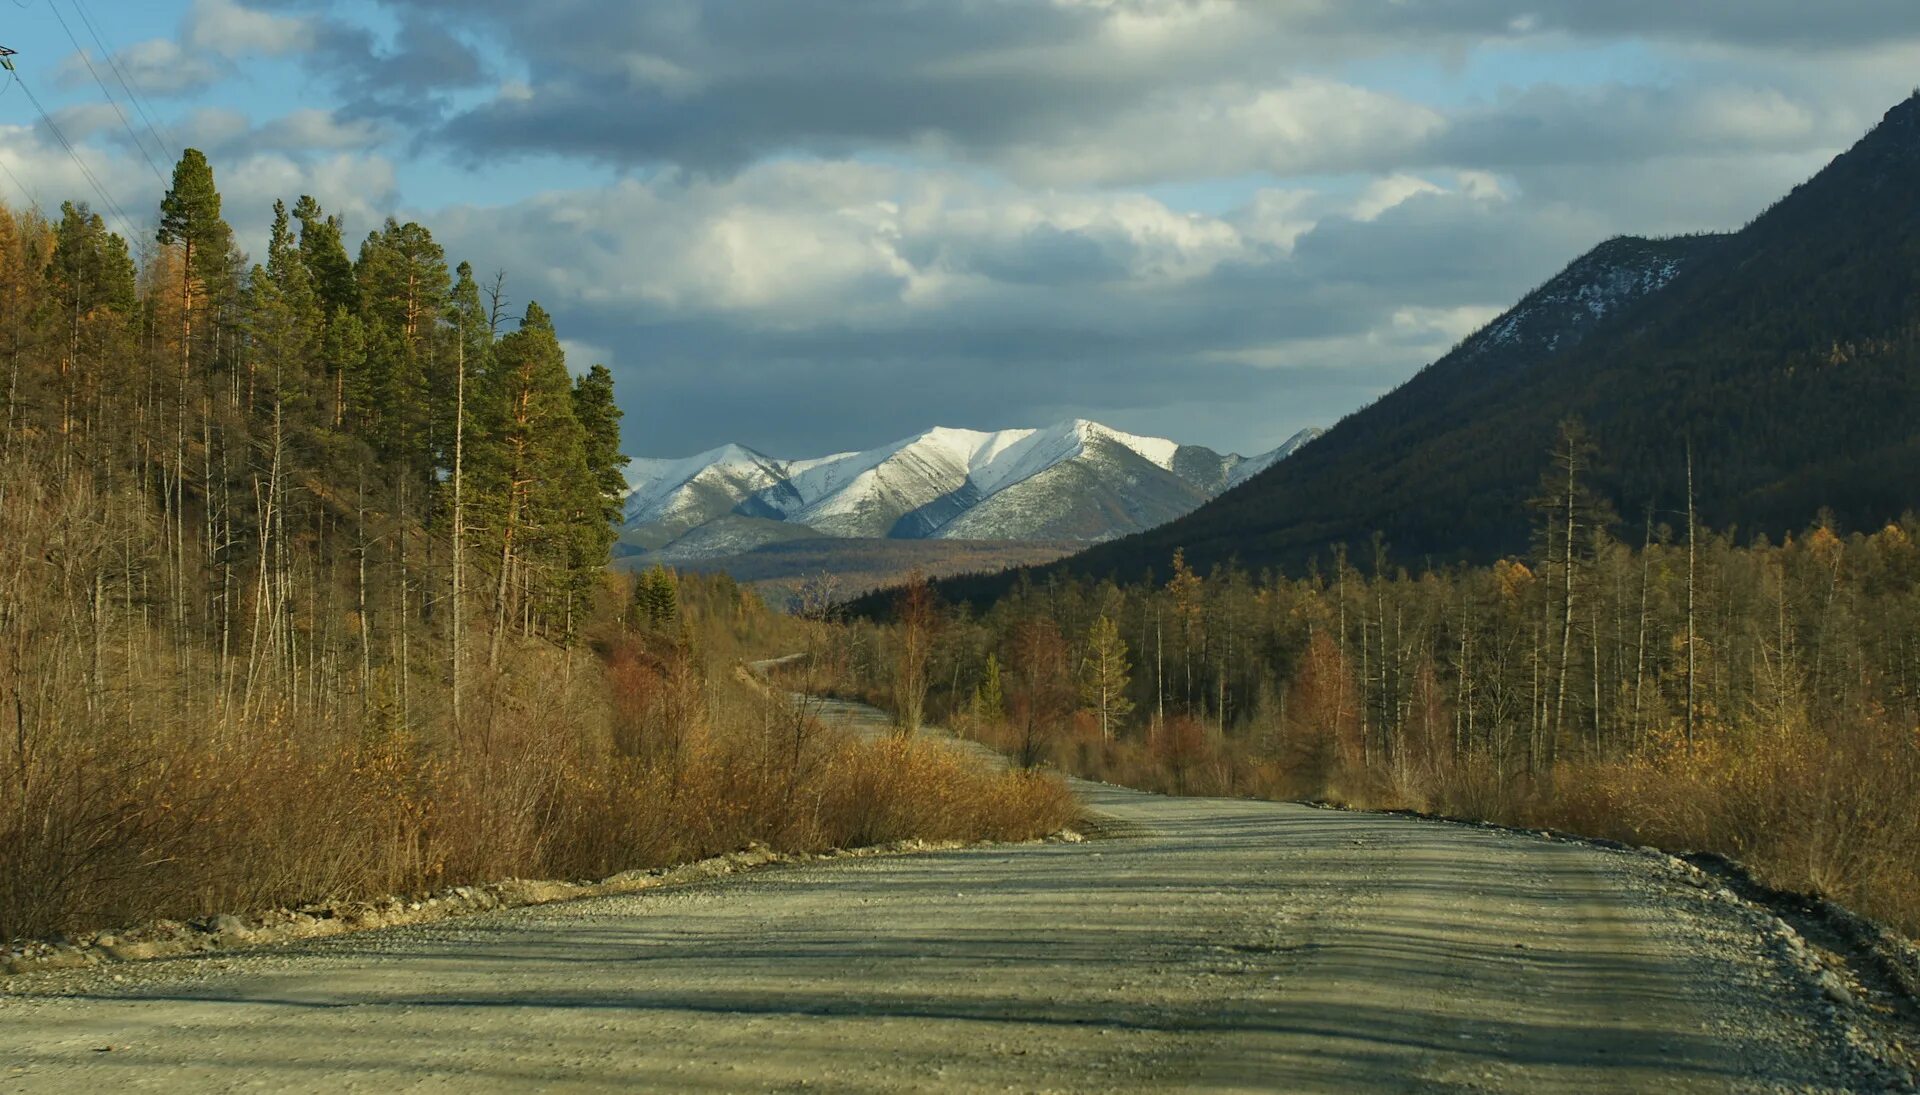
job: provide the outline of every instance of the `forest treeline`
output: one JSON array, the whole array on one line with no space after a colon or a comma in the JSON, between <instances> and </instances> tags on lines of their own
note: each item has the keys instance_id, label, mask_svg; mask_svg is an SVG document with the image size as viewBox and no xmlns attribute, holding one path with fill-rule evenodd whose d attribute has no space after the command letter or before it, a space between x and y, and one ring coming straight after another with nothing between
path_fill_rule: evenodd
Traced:
<instances>
[{"instance_id":1,"label":"forest treeline","mask_svg":"<svg viewBox=\"0 0 1920 1095\"><path fill-rule=\"evenodd\" d=\"M1590 479L1632 518L1649 499L1669 511L1682 509L1681 438L1691 443L1699 513L1706 524L1784 538L1825 506L1851 528L1872 528L1920 505L1920 275L1920 214L1909 197L1920 178L1920 93L1900 102L1858 143L1734 234L1654 240L1618 239L1601 244L1408 381L1346 417L1298 452L1183 518L1038 568L1038 574L1118 575L1128 582L1165 567L1176 546L1204 572L1231 559L1299 575L1316 555L1324 566L1336 542L1365 565L1371 536L1380 532L1407 564L1493 563L1528 547L1527 509L1540 450L1551 445L1559 420L1578 415L1603 443ZM983 605L1012 587L1011 574L939 582L943 596ZM1654 271L1660 287L1637 295L1621 285Z\"/></svg>"},{"instance_id":2,"label":"forest treeline","mask_svg":"<svg viewBox=\"0 0 1920 1095\"><path fill-rule=\"evenodd\" d=\"M938 605L924 584L900 592L887 623L852 621L839 633L834 672L842 687L885 702L909 719L924 708L1032 763L1049 762L1084 775L1174 793L1251 795L1415 808L1740 856L1783 885L1829 893L1920 932L1920 538L1920 518L1846 532L1825 518L1782 542L1743 542L1700 525L1689 510L1618 514L1587 485L1595 451L1577 420L1565 423L1527 510L1534 549L1485 567L1407 568L1378 539L1365 559L1337 554L1299 579L1223 565L1200 574L1176 550L1158 577L1126 585L1061 576L1022 584L984 610Z\"/></svg>"},{"instance_id":3,"label":"forest treeline","mask_svg":"<svg viewBox=\"0 0 1920 1095\"><path fill-rule=\"evenodd\" d=\"M181 703L238 719L279 704L328 717L347 704L412 723L414 702L459 708L467 691L466 615L486 615L484 662L497 667L506 635L572 642L606 559L623 481L613 380L603 365L571 378L551 318L534 302L512 317L502 274L482 286L465 263L454 270L425 227L389 220L348 257L341 222L308 197L276 206L265 264L249 267L234 243L208 161L191 149L180 159L141 263L86 205L64 204L56 221L0 210L0 321L7 328L3 507L26 525L18 534L92 546L88 556L65 550L54 587L21 573L9 591L12 681L48 681L73 671L90 712L145 689L170 688ZM35 630L77 610L85 614L92 648L77 663L28 674ZM170 638L175 671L164 681L141 680L139 665L111 655L130 627ZM211 675L191 671L202 653L222 654ZM54 608L44 619L29 612L35 592ZM410 647L437 638L434 660ZM18 705L33 690L8 686Z\"/></svg>"},{"instance_id":4,"label":"forest treeline","mask_svg":"<svg viewBox=\"0 0 1920 1095\"><path fill-rule=\"evenodd\" d=\"M778 629L757 599L729 583L695 583L691 611L640 613L606 566L624 487L612 374L599 364L571 376L552 319L536 302L514 303L503 273L484 277L450 260L423 225L386 220L349 253L344 223L309 197L275 205L264 263L251 264L237 247L207 158L189 149L177 163L151 239L125 240L84 204L64 204L57 215L0 207L0 857L0 938L150 915L187 916L287 902L360 897L498 877L604 873L762 840L802 847L875 836L869 813L834 811L833 801L877 800L873 757L826 733L735 780L795 713L735 683L728 658ZM1020 833L1065 820L1057 786L1022 779L962 810L937 795L879 827L898 836Z\"/></svg>"}]
</instances>

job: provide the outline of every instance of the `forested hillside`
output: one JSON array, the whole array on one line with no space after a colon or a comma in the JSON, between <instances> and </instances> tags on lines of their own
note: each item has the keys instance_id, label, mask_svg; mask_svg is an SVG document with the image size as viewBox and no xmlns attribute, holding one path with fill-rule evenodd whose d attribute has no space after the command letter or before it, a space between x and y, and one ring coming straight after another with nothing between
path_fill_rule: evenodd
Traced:
<instances>
[{"instance_id":1,"label":"forested hillside","mask_svg":"<svg viewBox=\"0 0 1920 1095\"><path fill-rule=\"evenodd\" d=\"M175 169L151 240L126 241L84 205L63 205L57 218L0 206L0 726L0 938L159 915L181 918L302 902L366 898L489 879L600 874L765 843L807 848L920 835L1029 835L1064 822L1070 804L1054 784L989 775L903 745L875 751L818 731L800 710L734 682L735 660L757 638L783 646L802 635L730 581L656 584L639 606L605 569L625 487L612 375L600 365L570 377L552 320L538 304L512 301L504 278L450 263L425 226L388 220L349 255L342 223L308 197L276 208L264 263L249 265L236 246L208 160L188 149Z\"/></svg>"},{"instance_id":2,"label":"forested hillside","mask_svg":"<svg viewBox=\"0 0 1920 1095\"><path fill-rule=\"evenodd\" d=\"M1599 448L1592 486L1631 524L1686 508L1689 448L1700 519L1714 527L1780 536L1827 510L1842 528L1872 529L1920 503L1920 230L1920 96L1896 106L1860 143L1735 235L1606 243L1406 384L1344 420L1300 453L1184 518L1053 564L1046 572L1137 578L1181 548L1202 568L1231 559L1303 573L1312 560L1327 568L1338 546L1364 561L1378 533L1400 559L1486 562L1529 546L1524 504L1535 487L1537 454L1552 443L1556 423L1572 415L1585 420ZM947 593L977 601L1005 590L1011 578L948 583Z\"/></svg>"},{"instance_id":3,"label":"forested hillside","mask_svg":"<svg viewBox=\"0 0 1920 1095\"><path fill-rule=\"evenodd\" d=\"M486 637L482 659L497 666L506 634L572 642L607 554L621 491L618 412L609 373L597 365L576 381L569 376L552 322L536 302L514 310L498 277L483 288L465 263L454 271L426 228L389 220L348 257L340 223L309 197L277 207L264 265L248 266L235 246L207 160L190 149L179 162L143 265L86 205L64 205L57 221L0 209L0 299L7 345L4 509L15 528L10 544L88 545L52 576L31 569L40 552L12 550L4 603L14 650L0 685L25 710L76 688L92 711L117 708L156 689L216 719L284 705L311 711L389 707L406 720L463 703L470 632ZM73 612L84 611L82 650L70 650ZM156 644L167 647L162 668L134 655Z\"/></svg>"},{"instance_id":4,"label":"forested hillside","mask_svg":"<svg viewBox=\"0 0 1920 1095\"><path fill-rule=\"evenodd\" d=\"M927 710L1032 763L1049 762L1095 779L1172 793L1326 799L1366 806L1404 806L1740 857L1779 885L1838 896L1859 910L1920 931L1920 735L1920 517L1849 535L1816 524L1781 542L1747 546L1680 520L1639 525L1626 540L1607 532L1603 503L1588 487L1590 449L1571 421L1535 462L1535 501L1516 514L1536 548L1485 568L1410 569L1382 548L1298 579L1226 565L1199 570L1177 551L1163 562L1164 580L1124 584L1062 576L1022 583L982 611L939 606L924 585L899 592L888 624L857 623L843 639L848 686L902 711Z\"/></svg>"}]
</instances>

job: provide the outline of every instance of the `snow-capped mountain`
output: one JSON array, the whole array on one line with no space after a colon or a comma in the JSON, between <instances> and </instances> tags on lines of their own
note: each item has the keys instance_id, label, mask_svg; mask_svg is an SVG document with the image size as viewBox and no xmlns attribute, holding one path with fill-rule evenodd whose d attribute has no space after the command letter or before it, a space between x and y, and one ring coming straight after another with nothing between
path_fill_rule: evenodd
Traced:
<instances>
[{"instance_id":1,"label":"snow-capped mountain","mask_svg":"<svg viewBox=\"0 0 1920 1095\"><path fill-rule=\"evenodd\" d=\"M630 464L624 541L630 549L689 559L736 553L774 542L810 537L919 539L1102 541L1175 519L1285 457L1321 431L1304 430L1273 451L1249 458L1127 433L1087 420L1070 420L1047 428L994 431L935 428L876 449L804 460L781 460L735 444L678 460L642 459Z\"/></svg>"}]
</instances>

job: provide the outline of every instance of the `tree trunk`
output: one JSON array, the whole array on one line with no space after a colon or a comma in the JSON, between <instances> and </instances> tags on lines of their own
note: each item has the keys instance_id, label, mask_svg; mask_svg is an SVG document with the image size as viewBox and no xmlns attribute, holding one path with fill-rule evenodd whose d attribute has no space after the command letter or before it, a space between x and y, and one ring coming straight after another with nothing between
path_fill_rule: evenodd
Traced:
<instances>
[{"instance_id":1,"label":"tree trunk","mask_svg":"<svg viewBox=\"0 0 1920 1095\"><path fill-rule=\"evenodd\" d=\"M452 478L453 506L450 619L451 716L456 739L459 735L463 716L463 644L464 548L463 465L465 369L464 362L464 322L456 332L456 413Z\"/></svg>"},{"instance_id":2,"label":"tree trunk","mask_svg":"<svg viewBox=\"0 0 1920 1095\"><path fill-rule=\"evenodd\" d=\"M1688 749L1692 749L1695 740L1696 698L1695 623L1696 593L1696 540L1693 465L1691 446L1689 439L1686 455L1687 525L1688 559L1686 598L1686 695L1685 738Z\"/></svg>"}]
</instances>

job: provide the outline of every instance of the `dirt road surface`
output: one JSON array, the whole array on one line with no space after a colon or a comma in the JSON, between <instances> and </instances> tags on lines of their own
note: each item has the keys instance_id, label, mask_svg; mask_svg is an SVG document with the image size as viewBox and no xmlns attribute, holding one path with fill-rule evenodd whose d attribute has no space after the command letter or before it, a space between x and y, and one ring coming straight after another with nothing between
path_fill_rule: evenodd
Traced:
<instances>
[{"instance_id":1,"label":"dirt road surface","mask_svg":"<svg viewBox=\"0 0 1920 1095\"><path fill-rule=\"evenodd\" d=\"M1243 801L1174 799L1083 784L1109 835L1086 843L1036 843L784 867L683 889L527 909L227 955L18 977L0 984L0 1091L1070 1091L1663 1092L1883 1090L1895 1081L1871 1071L1834 1010L1753 910L1686 881L1665 858L1412 819Z\"/></svg>"}]
</instances>

